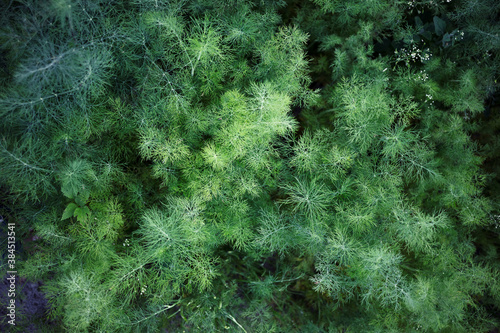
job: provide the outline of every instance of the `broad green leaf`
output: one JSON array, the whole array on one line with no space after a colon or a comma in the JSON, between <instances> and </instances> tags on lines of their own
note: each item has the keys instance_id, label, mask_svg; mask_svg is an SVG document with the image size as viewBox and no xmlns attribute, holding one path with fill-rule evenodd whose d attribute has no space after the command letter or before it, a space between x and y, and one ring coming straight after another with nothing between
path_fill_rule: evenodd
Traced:
<instances>
[{"instance_id":1,"label":"broad green leaf","mask_svg":"<svg viewBox=\"0 0 500 333\"><path fill-rule=\"evenodd\" d=\"M75 211L78 207L75 203L70 203L66 208L64 211L61 219L63 220L68 218L72 217Z\"/></svg>"},{"instance_id":2,"label":"broad green leaf","mask_svg":"<svg viewBox=\"0 0 500 333\"><path fill-rule=\"evenodd\" d=\"M86 206L82 206L84 207L79 207L75 209L74 214L75 217L77 217L78 221L82 221L86 216L90 214L90 211L88 207Z\"/></svg>"},{"instance_id":3,"label":"broad green leaf","mask_svg":"<svg viewBox=\"0 0 500 333\"><path fill-rule=\"evenodd\" d=\"M417 28L421 29L420 28L424 25L422 21L419 16L415 16L415 21Z\"/></svg>"},{"instance_id":4,"label":"broad green leaf","mask_svg":"<svg viewBox=\"0 0 500 333\"><path fill-rule=\"evenodd\" d=\"M434 16L433 21L434 21L435 31L438 36L439 36L443 35L446 29L446 22L438 17L436 16Z\"/></svg>"},{"instance_id":5,"label":"broad green leaf","mask_svg":"<svg viewBox=\"0 0 500 333\"><path fill-rule=\"evenodd\" d=\"M429 31L424 31L421 33L421 37L422 36L428 40L432 40L432 33Z\"/></svg>"}]
</instances>

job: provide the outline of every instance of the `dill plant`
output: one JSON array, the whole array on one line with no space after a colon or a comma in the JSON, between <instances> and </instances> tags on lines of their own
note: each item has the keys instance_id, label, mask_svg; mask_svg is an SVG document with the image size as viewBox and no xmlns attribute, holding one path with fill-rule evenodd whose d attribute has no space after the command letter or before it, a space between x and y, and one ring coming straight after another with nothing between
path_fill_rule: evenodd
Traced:
<instances>
[{"instance_id":1,"label":"dill plant","mask_svg":"<svg viewBox=\"0 0 500 333\"><path fill-rule=\"evenodd\" d=\"M498 59L494 1L475 7L475 1L417 2L320 0L308 1L169 1L135 0L121 2L65 0L45 1L12 1L2 16L0 178L3 191L2 215L18 223L20 235L36 234L38 240L22 254L18 273L27 278L42 279L53 322L41 320L42 329L75 332L154 332L166 329L182 332L333 332L342 331L365 332L480 332L495 327L500 294L494 225L499 206L482 191L493 177L482 171L483 153L469 135L483 125L478 121L484 99L497 89ZM465 36L447 44L460 30ZM17 330L27 329L29 323L20 321Z\"/></svg>"}]
</instances>

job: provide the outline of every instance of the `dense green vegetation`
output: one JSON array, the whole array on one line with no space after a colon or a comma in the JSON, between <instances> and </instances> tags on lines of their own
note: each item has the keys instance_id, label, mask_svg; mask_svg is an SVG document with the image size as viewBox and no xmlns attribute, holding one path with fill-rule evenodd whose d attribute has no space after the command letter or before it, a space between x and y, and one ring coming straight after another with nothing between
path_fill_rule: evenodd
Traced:
<instances>
[{"instance_id":1,"label":"dense green vegetation","mask_svg":"<svg viewBox=\"0 0 500 333\"><path fill-rule=\"evenodd\" d=\"M1 216L17 225L16 237L36 239L24 245L18 261L19 276L41 281L52 309L38 325L48 331L99 332L226 332L487 332L498 325L500 298L498 163L500 116L495 102L500 65L500 3L495 0L315 0L311 1L231 0L126 0L18 0L5 5L1 18L0 150ZM26 330L21 317L13 330Z\"/></svg>"}]
</instances>

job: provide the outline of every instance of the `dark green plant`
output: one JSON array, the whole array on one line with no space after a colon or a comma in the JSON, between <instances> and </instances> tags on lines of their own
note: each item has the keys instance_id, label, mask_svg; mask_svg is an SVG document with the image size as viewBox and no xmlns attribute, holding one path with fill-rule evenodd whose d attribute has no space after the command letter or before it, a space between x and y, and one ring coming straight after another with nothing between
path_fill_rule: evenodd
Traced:
<instances>
[{"instance_id":1,"label":"dark green plant","mask_svg":"<svg viewBox=\"0 0 500 333\"><path fill-rule=\"evenodd\" d=\"M165 328L181 332L341 332L442 332L483 332L495 327L500 293L495 243L498 208L488 184L494 177L482 170L482 162L494 155L491 141L484 149L470 137L484 126L479 120L485 98L496 90L495 33L498 23L489 26L499 6L474 8L471 1L446 2L340 1L167 1L137 0L120 2L61 0L47 2L13 1L2 17L2 77L0 107L0 179L6 192L1 214L19 225L19 237L35 234L38 238L18 263L21 276L42 280L57 327L45 328L73 332L154 332ZM18 330L26 329L26 322L19 322ZM474 44L471 36L482 37Z\"/></svg>"}]
</instances>

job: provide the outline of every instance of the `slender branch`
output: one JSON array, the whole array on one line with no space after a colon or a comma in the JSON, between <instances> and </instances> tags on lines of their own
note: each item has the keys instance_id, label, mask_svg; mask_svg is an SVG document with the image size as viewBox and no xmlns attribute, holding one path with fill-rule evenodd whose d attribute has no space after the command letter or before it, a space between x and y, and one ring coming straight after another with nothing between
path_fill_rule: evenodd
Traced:
<instances>
[{"instance_id":1,"label":"slender branch","mask_svg":"<svg viewBox=\"0 0 500 333\"><path fill-rule=\"evenodd\" d=\"M43 235L46 235L56 237L72 241L72 238L64 236L61 236L51 232L48 232Z\"/></svg>"},{"instance_id":2,"label":"slender branch","mask_svg":"<svg viewBox=\"0 0 500 333\"><path fill-rule=\"evenodd\" d=\"M243 326L242 325L238 323L234 317L230 314L227 314L227 317L230 319L239 327L246 333L248 332L243 328Z\"/></svg>"},{"instance_id":3,"label":"slender branch","mask_svg":"<svg viewBox=\"0 0 500 333\"><path fill-rule=\"evenodd\" d=\"M284 226L272 231L272 232L265 234L264 237L259 240L261 242L265 240L265 239L278 232L279 231L293 227L293 225L287 225L289 226Z\"/></svg>"},{"instance_id":4,"label":"slender branch","mask_svg":"<svg viewBox=\"0 0 500 333\"><path fill-rule=\"evenodd\" d=\"M279 281L276 281L281 283L284 282L290 282L295 281L302 278L305 274L302 274L298 276L298 277L285 280L283 279Z\"/></svg>"},{"instance_id":5,"label":"slender branch","mask_svg":"<svg viewBox=\"0 0 500 333\"><path fill-rule=\"evenodd\" d=\"M24 161L13 154L8 150L1 144L0 145L5 152L13 158L24 165L25 166L34 170L43 171L43 172L52 173L53 171L35 166L32 165L25 162Z\"/></svg>"},{"instance_id":6,"label":"slender branch","mask_svg":"<svg viewBox=\"0 0 500 333\"><path fill-rule=\"evenodd\" d=\"M191 77L192 76L194 76L194 72L201 58L201 56L203 52L206 48L208 44L208 40L204 45L203 48L201 48L198 54L198 56L194 65L192 65Z\"/></svg>"},{"instance_id":7,"label":"slender branch","mask_svg":"<svg viewBox=\"0 0 500 333\"><path fill-rule=\"evenodd\" d=\"M129 325L136 325L151 318L176 306L180 303L180 300L174 304L170 305L164 305L162 309L142 319L135 322L130 323Z\"/></svg>"},{"instance_id":8,"label":"slender branch","mask_svg":"<svg viewBox=\"0 0 500 333\"><path fill-rule=\"evenodd\" d=\"M53 66L62 59L65 54L66 53L63 53L53 59L50 63L42 67L31 70L29 70L26 72L20 75L19 76L20 79L23 79L29 76L38 72L46 70L52 67Z\"/></svg>"}]
</instances>

